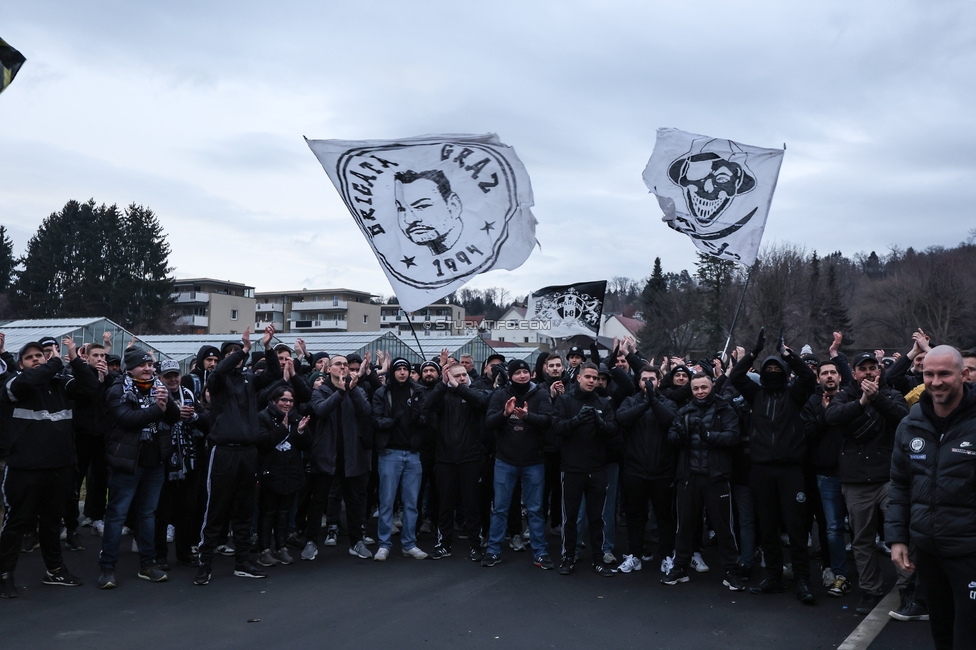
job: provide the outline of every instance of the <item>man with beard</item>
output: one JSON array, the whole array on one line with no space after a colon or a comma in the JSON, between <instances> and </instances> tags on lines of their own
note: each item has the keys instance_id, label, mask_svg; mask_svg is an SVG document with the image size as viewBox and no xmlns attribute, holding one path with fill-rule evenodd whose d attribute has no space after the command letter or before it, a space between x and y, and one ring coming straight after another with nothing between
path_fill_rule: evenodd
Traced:
<instances>
[{"instance_id":1,"label":"man with beard","mask_svg":"<svg viewBox=\"0 0 976 650\"><path fill-rule=\"evenodd\" d=\"M561 463L558 442L551 436L546 436L544 449L545 467L545 483L543 495L543 503L544 515L554 533L561 535L563 518L561 507L562 499L560 468ZM563 361L560 356L553 354L546 359L544 384L548 389L551 400L555 401L558 396L564 393L568 379L564 371Z\"/></svg>"},{"instance_id":2,"label":"man with beard","mask_svg":"<svg viewBox=\"0 0 976 650\"><path fill-rule=\"evenodd\" d=\"M459 499L464 510L464 528L470 544L469 560L481 561L483 555L480 548L479 486L485 454L481 433L481 426L488 400L487 392L471 389L469 376L463 365L448 363L443 372L443 381L436 382L425 398L425 409L428 414L428 423L434 423L435 459L434 470L439 507L438 522L438 541L431 555L434 560L451 556L454 528L454 510ZM422 370L433 370L434 363L427 362Z\"/></svg>"},{"instance_id":3,"label":"man with beard","mask_svg":"<svg viewBox=\"0 0 976 650\"><path fill-rule=\"evenodd\" d=\"M900 422L908 413L907 403L899 392L883 385L878 361L873 353L865 352L855 357L852 364L854 383L843 388L831 401L824 414L827 425L837 427L842 435L838 471L852 533L852 550L857 566L862 596L856 608L857 614L868 615L884 596L883 577L880 560L874 546L880 523L875 515L878 508L884 514L888 505L888 487L895 433ZM905 587L907 576L899 575L899 587Z\"/></svg>"},{"instance_id":4,"label":"man with beard","mask_svg":"<svg viewBox=\"0 0 976 650\"><path fill-rule=\"evenodd\" d=\"M805 430L799 413L816 388L816 377L811 369L780 340L779 354L767 357L760 366L760 386L750 379L747 373L765 346L765 331L761 328L755 348L736 363L728 379L751 407L749 452L752 464L750 482L760 525L767 575L759 586L749 589L754 595L785 592L780 527L784 525L789 535L794 575L797 579L796 598L805 604L815 604L815 598L809 587L810 567L807 545L805 480L802 463L806 449ZM789 373L796 373L796 381L790 382Z\"/></svg>"},{"instance_id":5,"label":"man with beard","mask_svg":"<svg viewBox=\"0 0 976 650\"><path fill-rule=\"evenodd\" d=\"M976 483L972 480L976 445L976 386L966 382L968 372L958 351L948 346L936 346L926 356L923 374L926 390L908 416L898 425L891 464L890 499L886 515L885 538L891 545L893 561L901 571L916 571L928 598L932 636L937 650L959 650L976 647L976 507ZM909 543L914 544L916 556L913 564L909 555Z\"/></svg>"},{"instance_id":6,"label":"man with beard","mask_svg":"<svg viewBox=\"0 0 976 650\"><path fill-rule=\"evenodd\" d=\"M515 359L509 362L508 374L512 380L491 395L485 420L486 429L495 433L496 455L494 466L494 497L488 548L481 562L481 566L490 567L501 561L500 555L516 481L521 477L521 488L527 511L531 545L536 566L549 571L555 567L548 553L548 544L545 538L545 522L542 512L542 497L545 475L543 450L546 430L552 425L552 406L545 386L530 381L530 368L524 360Z\"/></svg>"},{"instance_id":7,"label":"man with beard","mask_svg":"<svg viewBox=\"0 0 976 650\"><path fill-rule=\"evenodd\" d=\"M187 375L183 376L181 381L183 386L192 391L195 400L200 401L207 383L210 373L215 369L219 359L219 351L217 347L208 344L202 346L198 351L193 369Z\"/></svg>"},{"instance_id":8,"label":"man with beard","mask_svg":"<svg viewBox=\"0 0 976 650\"><path fill-rule=\"evenodd\" d=\"M713 378L699 373L692 378L691 385L693 399L676 414L668 436L669 442L678 448L676 480L678 523L674 566L662 580L663 584L674 585L688 581L687 570L693 556L693 538L703 507L715 530L725 570L723 585L732 591L743 591L744 587L737 575L738 548L736 544L732 519L732 500L730 480L732 469L732 450L738 442L739 434L738 417L733 408L713 391Z\"/></svg>"}]
</instances>

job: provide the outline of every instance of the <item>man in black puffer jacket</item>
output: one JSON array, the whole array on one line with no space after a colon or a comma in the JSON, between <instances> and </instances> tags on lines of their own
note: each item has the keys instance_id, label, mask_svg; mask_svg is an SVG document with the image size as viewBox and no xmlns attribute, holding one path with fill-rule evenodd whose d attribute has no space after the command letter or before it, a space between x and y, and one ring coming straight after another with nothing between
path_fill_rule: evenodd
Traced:
<instances>
[{"instance_id":1,"label":"man in black puffer jacket","mask_svg":"<svg viewBox=\"0 0 976 650\"><path fill-rule=\"evenodd\" d=\"M427 393L424 408L429 413L428 422L435 422L434 470L436 474L435 487L438 492L438 541L431 555L433 559L450 557L454 532L454 511L459 498L464 510L464 524L470 546L469 559L479 562L482 558L480 547L479 484L485 457L485 448L482 437L482 421L488 402L488 395L486 391L472 389L469 385L470 377L464 366L451 362L443 371L443 381L438 381ZM424 369L431 367L424 363Z\"/></svg>"},{"instance_id":2,"label":"man in black puffer jacket","mask_svg":"<svg viewBox=\"0 0 976 650\"><path fill-rule=\"evenodd\" d=\"M843 387L823 413L827 425L839 428L842 435L838 471L852 533L852 550L857 567L862 596L856 610L858 614L866 615L871 612L884 595L883 578L880 559L876 552L875 541L879 523L875 514L878 508L884 514L888 504L888 488L895 431L908 412L907 404L899 392L883 385L881 368L874 354L866 352L855 357L852 364L854 384ZM899 586L904 586L906 576L899 576Z\"/></svg>"},{"instance_id":3,"label":"man in black puffer jacket","mask_svg":"<svg viewBox=\"0 0 976 650\"><path fill-rule=\"evenodd\" d=\"M674 567L662 580L662 584L673 585L688 581L687 570L693 555L693 538L703 507L716 533L725 571L723 585L733 591L743 591L744 587L737 575L738 552L732 519L732 499L730 481L732 470L732 453L739 440L738 416L730 404L713 392L713 381L709 375L695 374L691 380L692 400L676 414L668 436L669 442L678 448L676 475L676 497L678 521Z\"/></svg>"},{"instance_id":4,"label":"man in black puffer jacket","mask_svg":"<svg viewBox=\"0 0 976 650\"><path fill-rule=\"evenodd\" d=\"M201 401L204 390L206 387L209 376L216 366L220 357L220 351L214 346L208 344L201 347L198 351L193 369L186 375L182 377L182 385L192 391L196 400Z\"/></svg>"},{"instance_id":5,"label":"man in black puffer jacket","mask_svg":"<svg viewBox=\"0 0 976 650\"><path fill-rule=\"evenodd\" d=\"M621 428L625 445L622 468L622 492L627 516L628 548L630 553L624 557L618 571L626 573L641 569L649 502L654 511L659 537L656 555L660 562L674 551L675 522L673 513L675 460L673 447L667 443L667 436L677 410L673 402L661 394L658 389L661 373L657 366L644 366L640 372L641 392L626 399L617 412L617 421Z\"/></svg>"},{"instance_id":6,"label":"man in black puffer jacket","mask_svg":"<svg viewBox=\"0 0 976 650\"><path fill-rule=\"evenodd\" d=\"M785 591L780 533L781 524L789 534L794 577L798 578L796 596L804 604L815 604L815 599L809 587L810 567L807 545L807 526L805 480L802 465L806 449L805 429L801 417L801 410L816 388L816 374L780 340L779 355L767 357L760 366L760 385L756 385L746 374L765 345L764 327L760 332L755 349L737 362L728 378L751 407L750 432L751 487L760 524L767 575L760 585L749 590L755 594L778 593ZM791 383L789 375L791 370L797 377Z\"/></svg>"},{"instance_id":7,"label":"man in black puffer jacket","mask_svg":"<svg viewBox=\"0 0 976 650\"><path fill-rule=\"evenodd\" d=\"M923 375L926 391L897 429L891 465L890 498L885 527L886 540L892 547L892 559L901 570L914 571L917 565L918 577L927 594L932 634L937 650L976 648L976 481L973 476L976 465L976 386L963 380L974 380L964 368L960 353L949 346L936 346L925 357ZM908 543L914 544L916 556L914 565L909 558Z\"/></svg>"},{"instance_id":8,"label":"man in black puffer jacket","mask_svg":"<svg viewBox=\"0 0 976 650\"><path fill-rule=\"evenodd\" d=\"M221 347L225 355L206 379L211 396L210 431L207 438L210 455L207 476L207 500L199 550L201 566L194 581L196 585L206 585L210 582L212 558L225 526L230 523L233 528L236 556L235 577L265 578L267 576L249 560L251 524L253 520L257 451L255 446L258 438L257 392L279 379L282 374L278 357L272 351L270 344L275 326L270 325L264 329L262 342L265 353L266 370L258 375L243 367L251 350L250 329L245 329L241 343L230 342Z\"/></svg>"},{"instance_id":9,"label":"man in black puffer jacket","mask_svg":"<svg viewBox=\"0 0 976 650\"><path fill-rule=\"evenodd\" d=\"M562 559L559 570L561 575L569 575L574 571L576 545L578 533L575 516L585 495L588 522L590 547L594 569L599 574L606 577L613 576L612 568L603 563L604 526L603 513L608 483L607 468L608 456L612 449L621 450L623 445L609 398L598 396L595 390L598 379L598 366L590 361L581 365L573 389L555 400L552 434L561 441L561 462L563 482L563 509L565 516L562 539Z\"/></svg>"}]
</instances>

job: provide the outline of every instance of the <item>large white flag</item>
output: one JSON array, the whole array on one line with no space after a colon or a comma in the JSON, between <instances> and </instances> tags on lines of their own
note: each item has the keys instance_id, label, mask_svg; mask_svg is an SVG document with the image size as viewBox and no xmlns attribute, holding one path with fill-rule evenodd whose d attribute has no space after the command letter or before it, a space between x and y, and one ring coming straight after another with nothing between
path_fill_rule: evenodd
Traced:
<instances>
[{"instance_id":1,"label":"large white flag","mask_svg":"<svg viewBox=\"0 0 976 650\"><path fill-rule=\"evenodd\" d=\"M698 249L712 256L733 260L751 268L756 259L785 150L760 148L731 141L665 128L658 129L655 147L643 174L644 183L657 198L664 215L663 220L673 229L689 236Z\"/></svg>"},{"instance_id":2,"label":"large white flag","mask_svg":"<svg viewBox=\"0 0 976 650\"><path fill-rule=\"evenodd\" d=\"M404 311L415 311L451 293L477 275L497 268L513 270L526 261L536 243L532 192L528 175L512 148L500 142L497 135L456 135L446 134L381 141L306 140L340 194L376 255Z\"/></svg>"}]
</instances>

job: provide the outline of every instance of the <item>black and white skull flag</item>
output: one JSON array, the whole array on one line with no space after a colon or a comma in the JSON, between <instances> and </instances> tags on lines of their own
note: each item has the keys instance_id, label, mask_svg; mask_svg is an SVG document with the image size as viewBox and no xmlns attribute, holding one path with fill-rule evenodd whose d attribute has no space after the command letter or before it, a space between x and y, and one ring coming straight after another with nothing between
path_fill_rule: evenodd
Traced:
<instances>
[{"instance_id":1,"label":"black and white skull flag","mask_svg":"<svg viewBox=\"0 0 976 650\"><path fill-rule=\"evenodd\" d=\"M768 149L741 144L733 141L694 134L670 128L658 129L655 147L643 174L644 183L656 197L664 214L663 220L673 229L689 236L699 250L713 256L734 261L751 268L756 260L784 153L782 149Z\"/></svg>"},{"instance_id":2,"label":"black and white skull flag","mask_svg":"<svg viewBox=\"0 0 976 650\"><path fill-rule=\"evenodd\" d=\"M562 338L581 334L596 338L599 332L607 283L606 281L596 281L570 285L545 287L530 294L527 303L526 316L528 320L548 324L539 330L553 338Z\"/></svg>"},{"instance_id":3,"label":"black and white skull flag","mask_svg":"<svg viewBox=\"0 0 976 650\"><path fill-rule=\"evenodd\" d=\"M448 135L421 136L396 140L347 141L305 140L324 168L372 248L405 312L415 311L451 293L477 275L496 269L514 270L523 264L536 244L535 219L530 210L534 200L528 174L512 148L502 143L496 135Z\"/></svg>"}]
</instances>

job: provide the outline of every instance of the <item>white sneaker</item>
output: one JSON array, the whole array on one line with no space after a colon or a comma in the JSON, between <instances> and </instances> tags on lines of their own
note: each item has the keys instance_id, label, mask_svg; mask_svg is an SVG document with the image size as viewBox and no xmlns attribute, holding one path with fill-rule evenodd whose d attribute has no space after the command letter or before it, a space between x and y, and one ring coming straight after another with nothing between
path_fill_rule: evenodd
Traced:
<instances>
[{"instance_id":1,"label":"white sneaker","mask_svg":"<svg viewBox=\"0 0 976 650\"><path fill-rule=\"evenodd\" d=\"M660 572L664 574L668 574L674 567L674 555L664 557L661 562Z\"/></svg>"},{"instance_id":2,"label":"white sneaker","mask_svg":"<svg viewBox=\"0 0 976 650\"><path fill-rule=\"evenodd\" d=\"M371 537L365 534L362 538L363 543L367 546L371 546L376 544L376 540Z\"/></svg>"},{"instance_id":3,"label":"white sneaker","mask_svg":"<svg viewBox=\"0 0 976 650\"><path fill-rule=\"evenodd\" d=\"M166 543L173 543L175 538L175 527L172 525L167 525L166 538Z\"/></svg>"},{"instance_id":4,"label":"white sneaker","mask_svg":"<svg viewBox=\"0 0 976 650\"><path fill-rule=\"evenodd\" d=\"M822 578L824 586L828 588L832 587L836 577L831 568L828 567L823 569Z\"/></svg>"},{"instance_id":5,"label":"white sneaker","mask_svg":"<svg viewBox=\"0 0 976 650\"><path fill-rule=\"evenodd\" d=\"M794 577L792 563L783 565L783 573L782 575L784 580L792 580Z\"/></svg>"},{"instance_id":6,"label":"white sneaker","mask_svg":"<svg viewBox=\"0 0 976 650\"><path fill-rule=\"evenodd\" d=\"M642 568L642 563L640 559L633 555L624 555L624 561L614 571L616 572L629 573L633 571L640 571Z\"/></svg>"},{"instance_id":7,"label":"white sneaker","mask_svg":"<svg viewBox=\"0 0 976 650\"><path fill-rule=\"evenodd\" d=\"M385 547L380 547L376 552L373 559L380 562L388 560L389 555L389 549Z\"/></svg>"},{"instance_id":8,"label":"white sneaker","mask_svg":"<svg viewBox=\"0 0 976 650\"><path fill-rule=\"evenodd\" d=\"M607 565L612 565L616 563L617 559L612 552L606 552L603 557L603 563Z\"/></svg>"},{"instance_id":9,"label":"white sneaker","mask_svg":"<svg viewBox=\"0 0 976 650\"><path fill-rule=\"evenodd\" d=\"M103 536L104 532L104 520L95 520L91 526L91 534L98 536Z\"/></svg>"},{"instance_id":10,"label":"white sneaker","mask_svg":"<svg viewBox=\"0 0 976 650\"><path fill-rule=\"evenodd\" d=\"M404 557L410 557L414 559L421 560L428 558L428 554L424 552L418 547L414 547L410 549L401 551Z\"/></svg>"},{"instance_id":11,"label":"white sneaker","mask_svg":"<svg viewBox=\"0 0 976 650\"><path fill-rule=\"evenodd\" d=\"M517 534L512 536L509 546L513 551L520 552L525 551L526 547L525 543L522 538L521 534Z\"/></svg>"},{"instance_id":12,"label":"white sneaker","mask_svg":"<svg viewBox=\"0 0 976 650\"><path fill-rule=\"evenodd\" d=\"M326 535L324 540L323 545L329 547L333 547L337 545L338 529L329 528Z\"/></svg>"},{"instance_id":13,"label":"white sneaker","mask_svg":"<svg viewBox=\"0 0 976 650\"><path fill-rule=\"evenodd\" d=\"M83 518L80 524L80 527L89 527L92 525L93 521L91 518L87 517L83 517Z\"/></svg>"},{"instance_id":14,"label":"white sneaker","mask_svg":"<svg viewBox=\"0 0 976 650\"><path fill-rule=\"evenodd\" d=\"M127 526L123 526L121 534L122 536L129 535L133 533L133 530Z\"/></svg>"},{"instance_id":15,"label":"white sneaker","mask_svg":"<svg viewBox=\"0 0 976 650\"><path fill-rule=\"evenodd\" d=\"M690 563L692 568L696 571L700 573L709 572L710 568L707 565L702 558L700 553L695 552L692 558Z\"/></svg>"},{"instance_id":16,"label":"white sneaker","mask_svg":"<svg viewBox=\"0 0 976 650\"><path fill-rule=\"evenodd\" d=\"M60 535L60 540L62 541L66 541L67 539L67 529L63 527L62 527Z\"/></svg>"},{"instance_id":17,"label":"white sneaker","mask_svg":"<svg viewBox=\"0 0 976 650\"><path fill-rule=\"evenodd\" d=\"M133 538L131 545L131 551L134 553L138 553L139 549L137 541Z\"/></svg>"}]
</instances>

